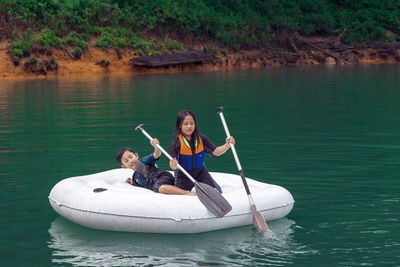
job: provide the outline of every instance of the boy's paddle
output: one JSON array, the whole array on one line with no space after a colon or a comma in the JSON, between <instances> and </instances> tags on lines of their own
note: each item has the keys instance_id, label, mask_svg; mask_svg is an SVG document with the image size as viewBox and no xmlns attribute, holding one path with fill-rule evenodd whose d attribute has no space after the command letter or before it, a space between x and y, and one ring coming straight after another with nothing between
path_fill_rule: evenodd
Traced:
<instances>
[{"instance_id":1,"label":"boy's paddle","mask_svg":"<svg viewBox=\"0 0 400 267\"><path fill-rule=\"evenodd\" d=\"M262 215L259 211L257 211L255 204L253 200L243 171L236 152L235 148L233 144L231 144L231 149L234 157L241 177L250 202L250 207L253 213L253 223L258 232L263 233L270 231L265 220ZM223 113L222 114L223 107L220 107L217 109L217 113L220 117L225 130L226 134L228 138L231 136L228 129Z\"/></svg>"},{"instance_id":2,"label":"boy's paddle","mask_svg":"<svg viewBox=\"0 0 400 267\"><path fill-rule=\"evenodd\" d=\"M197 195L199 199L207 209L211 211L216 217L222 217L228 213L232 208L228 201L220 194L218 190L214 188L207 184L198 182L182 167L178 163L177 167L194 183ZM141 124L134 129L143 133L150 141L153 139L143 128L143 124ZM170 161L173 158L157 143L157 147Z\"/></svg>"}]
</instances>

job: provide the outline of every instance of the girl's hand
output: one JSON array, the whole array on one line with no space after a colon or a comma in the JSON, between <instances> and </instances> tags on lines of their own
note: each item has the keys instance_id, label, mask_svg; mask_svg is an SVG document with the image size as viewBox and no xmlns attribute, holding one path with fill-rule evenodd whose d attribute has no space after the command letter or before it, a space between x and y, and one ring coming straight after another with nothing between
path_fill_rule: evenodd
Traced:
<instances>
[{"instance_id":1,"label":"girl's hand","mask_svg":"<svg viewBox=\"0 0 400 267\"><path fill-rule=\"evenodd\" d=\"M169 164L171 169L176 170L177 168L178 162L176 158L172 158L174 159L171 159Z\"/></svg>"},{"instance_id":2,"label":"girl's hand","mask_svg":"<svg viewBox=\"0 0 400 267\"><path fill-rule=\"evenodd\" d=\"M235 139L231 136L227 138L226 139L226 143L218 147L213 151L213 155L218 156L219 156L225 153L230 148L231 144L235 144Z\"/></svg>"},{"instance_id":3,"label":"girl's hand","mask_svg":"<svg viewBox=\"0 0 400 267\"><path fill-rule=\"evenodd\" d=\"M226 144L228 145L235 144L235 140L233 136L228 137L230 138L226 138Z\"/></svg>"},{"instance_id":4,"label":"girl's hand","mask_svg":"<svg viewBox=\"0 0 400 267\"><path fill-rule=\"evenodd\" d=\"M132 185L132 178L128 178L127 177L126 182Z\"/></svg>"}]
</instances>

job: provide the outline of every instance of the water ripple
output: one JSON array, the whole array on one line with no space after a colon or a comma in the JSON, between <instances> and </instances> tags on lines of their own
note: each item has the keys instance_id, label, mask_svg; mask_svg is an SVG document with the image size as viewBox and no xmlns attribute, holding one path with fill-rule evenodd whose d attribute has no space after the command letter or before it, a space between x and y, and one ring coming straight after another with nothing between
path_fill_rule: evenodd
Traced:
<instances>
[{"instance_id":1,"label":"water ripple","mask_svg":"<svg viewBox=\"0 0 400 267\"><path fill-rule=\"evenodd\" d=\"M245 266L257 264L265 266L283 266L291 263L297 255L312 254L317 252L295 241L293 237L295 227L295 222L286 218L268 223L278 238L266 238L260 235L250 226L199 234L171 235L128 233L119 233L99 231L84 228L58 217L51 225L49 232L51 236L48 245L52 252L53 264L57 265L70 264L77 266L106 266L110 265L125 266L177 266L231 266Z\"/></svg>"}]
</instances>

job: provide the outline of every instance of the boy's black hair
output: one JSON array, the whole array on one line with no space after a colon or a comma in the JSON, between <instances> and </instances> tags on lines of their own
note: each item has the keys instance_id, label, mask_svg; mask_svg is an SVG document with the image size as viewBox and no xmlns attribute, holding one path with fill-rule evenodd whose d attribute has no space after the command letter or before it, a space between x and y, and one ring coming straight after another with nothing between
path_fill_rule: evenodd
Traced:
<instances>
[{"instance_id":1,"label":"boy's black hair","mask_svg":"<svg viewBox=\"0 0 400 267\"><path fill-rule=\"evenodd\" d=\"M181 129L180 128L182 123L186 116L190 115L191 116L192 116L195 123L195 128L193 133L191 134L194 136L195 140L199 141L199 138L200 132L199 132L197 123L196 118L193 112L189 110L182 110L177 114L176 121L174 137L174 139L181 133Z\"/></svg>"},{"instance_id":2,"label":"boy's black hair","mask_svg":"<svg viewBox=\"0 0 400 267\"><path fill-rule=\"evenodd\" d=\"M122 165L122 160L121 162L122 156L122 155L127 151L131 152L135 154L135 153L131 148L127 147L123 147L123 149L122 147L118 153L117 152L116 158L117 162L121 165Z\"/></svg>"}]
</instances>

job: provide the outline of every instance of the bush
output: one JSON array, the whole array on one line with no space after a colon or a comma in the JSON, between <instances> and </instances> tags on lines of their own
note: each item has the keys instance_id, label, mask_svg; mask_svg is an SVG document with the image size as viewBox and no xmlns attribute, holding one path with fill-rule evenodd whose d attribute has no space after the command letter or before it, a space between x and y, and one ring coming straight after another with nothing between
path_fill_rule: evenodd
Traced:
<instances>
[{"instance_id":1,"label":"bush","mask_svg":"<svg viewBox=\"0 0 400 267\"><path fill-rule=\"evenodd\" d=\"M53 47L61 49L63 49L63 41L55 35L55 33L51 30L47 28L46 28L42 30L42 31L38 41L42 44L45 49L48 49L49 47Z\"/></svg>"},{"instance_id":2,"label":"bush","mask_svg":"<svg viewBox=\"0 0 400 267\"><path fill-rule=\"evenodd\" d=\"M129 47L129 39L125 37L120 37L116 39L115 39L113 43L113 47L117 49L119 49L125 47Z\"/></svg>"},{"instance_id":3,"label":"bush","mask_svg":"<svg viewBox=\"0 0 400 267\"><path fill-rule=\"evenodd\" d=\"M14 41L12 42L10 47L11 53L14 56L20 58L24 55L29 53L28 52L32 45L32 31L29 27L24 33L21 41Z\"/></svg>"},{"instance_id":4,"label":"bush","mask_svg":"<svg viewBox=\"0 0 400 267\"><path fill-rule=\"evenodd\" d=\"M167 36L165 39L165 44L167 49L172 52L174 53L176 52L183 51L184 49L183 45L177 41L172 39L171 39Z\"/></svg>"},{"instance_id":5,"label":"bush","mask_svg":"<svg viewBox=\"0 0 400 267\"><path fill-rule=\"evenodd\" d=\"M80 59L82 54L82 50L79 46L75 46L75 50L74 48L75 52L75 55L76 59Z\"/></svg>"},{"instance_id":6,"label":"bush","mask_svg":"<svg viewBox=\"0 0 400 267\"><path fill-rule=\"evenodd\" d=\"M33 65L34 64L38 63L38 59L34 56L30 56L27 60L26 62Z\"/></svg>"},{"instance_id":7,"label":"bush","mask_svg":"<svg viewBox=\"0 0 400 267\"><path fill-rule=\"evenodd\" d=\"M84 34L79 34L74 31L71 31L69 34L63 41L64 44L67 44L71 46L77 46L81 48L83 50L88 48L88 46L87 41L91 39L90 38L88 35Z\"/></svg>"},{"instance_id":8,"label":"bush","mask_svg":"<svg viewBox=\"0 0 400 267\"><path fill-rule=\"evenodd\" d=\"M105 49L113 46L113 41L114 39L112 35L109 31L103 31L100 37L96 42L96 46L101 47L99 48Z\"/></svg>"}]
</instances>

